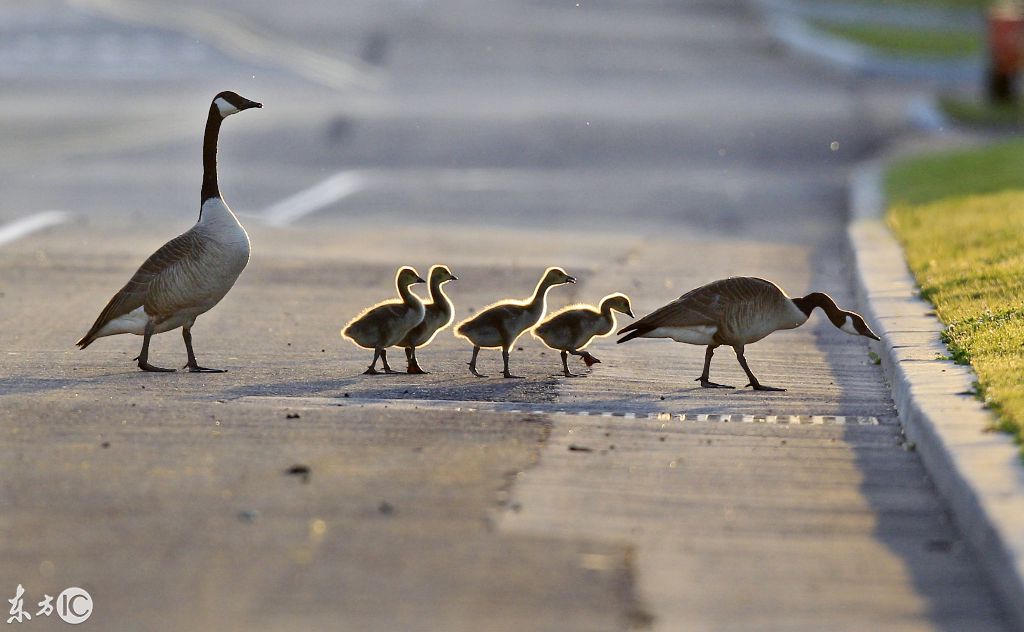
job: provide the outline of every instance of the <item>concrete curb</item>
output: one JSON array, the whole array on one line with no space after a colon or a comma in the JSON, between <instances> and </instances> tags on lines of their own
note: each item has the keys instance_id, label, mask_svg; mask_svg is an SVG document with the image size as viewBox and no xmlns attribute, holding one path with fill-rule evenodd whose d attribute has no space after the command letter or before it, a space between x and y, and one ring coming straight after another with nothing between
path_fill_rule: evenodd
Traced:
<instances>
[{"instance_id":1,"label":"concrete curb","mask_svg":"<svg viewBox=\"0 0 1024 632\"><path fill-rule=\"evenodd\" d=\"M866 75L909 80L918 80L940 85L974 85L980 82L984 75L984 62L980 57L960 60L936 60L893 57L879 53L870 48L830 34L813 26L798 10L782 8L789 4L783 0L755 0L755 4L764 15L767 27L772 36L794 53L812 59L825 62L846 70Z\"/></svg>"},{"instance_id":2,"label":"concrete curb","mask_svg":"<svg viewBox=\"0 0 1024 632\"><path fill-rule=\"evenodd\" d=\"M851 220L847 230L855 262L859 303L883 340L875 344L892 389L901 422L909 439L913 441L933 482L949 503L955 519L969 545L976 550L1014 626L1024 631L1024 470L1017 447L1007 434L986 431L994 418L972 394L976 377L971 369L940 358L948 352L939 335L944 328L928 304L917 297L917 287L905 263L902 250L883 222L884 196L882 187L883 163L874 161L856 171L850 183Z\"/></svg>"}]
</instances>

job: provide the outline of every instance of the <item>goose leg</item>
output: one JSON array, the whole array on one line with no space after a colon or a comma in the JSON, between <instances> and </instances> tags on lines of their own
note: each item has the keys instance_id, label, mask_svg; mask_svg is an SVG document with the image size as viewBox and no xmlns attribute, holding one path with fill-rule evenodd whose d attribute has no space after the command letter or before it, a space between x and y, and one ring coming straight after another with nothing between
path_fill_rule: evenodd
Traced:
<instances>
[{"instance_id":1,"label":"goose leg","mask_svg":"<svg viewBox=\"0 0 1024 632\"><path fill-rule=\"evenodd\" d=\"M226 372L226 370L220 369L212 369L199 366L195 357L192 345L191 329L183 326L182 333L187 352L187 364L185 368L190 372L198 372L221 373Z\"/></svg>"},{"instance_id":2,"label":"goose leg","mask_svg":"<svg viewBox=\"0 0 1024 632\"><path fill-rule=\"evenodd\" d=\"M389 365L386 356L386 349L380 349L380 355L383 365L384 372L390 374L399 373L393 370Z\"/></svg>"},{"instance_id":3,"label":"goose leg","mask_svg":"<svg viewBox=\"0 0 1024 632\"><path fill-rule=\"evenodd\" d=\"M149 372L174 372L176 369L170 369L153 366L148 363L148 355L150 339L155 328L155 324L153 320L149 320L145 326L143 344L140 354L134 359L138 361L138 366L141 370Z\"/></svg>"},{"instance_id":4,"label":"goose leg","mask_svg":"<svg viewBox=\"0 0 1024 632\"><path fill-rule=\"evenodd\" d=\"M706 349L705 361L702 374L696 381L699 381L702 388L723 388L730 389L734 388L733 386L714 383L709 381L709 373L711 360L713 356L715 347L710 345Z\"/></svg>"},{"instance_id":5,"label":"goose leg","mask_svg":"<svg viewBox=\"0 0 1024 632\"><path fill-rule=\"evenodd\" d=\"M485 378L489 376L481 374L477 371L476 366L478 355L480 350L480 346L474 346L471 361L468 363L470 371L475 377Z\"/></svg>"},{"instance_id":6,"label":"goose leg","mask_svg":"<svg viewBox=\"0 0 1024 632\"><path fill-rule=\"evenodd\" d=\"M382 350L378 348L375 348L374 351L373 361L366 371L364 371L363 375L375 375L380 373L375 368L379 357L380 357Z\"/></svg>"},{"instance_id":7,"label":"goose leg","mask_svg":"<svg viewBox=\"0 0 1024 632\"><path fill-rule=\"evenodd\" d=\"M502 354L504 366L503 376L506 378L519 379L523 379L523 377L511 374L509 367L509 357L510 355L508 347L502 347Z\"/></svg>"},{"instance_id":8,"label":"goose leg","mask_svg":"<svg viewBox=\"0 0 1024 632\"><path fill-rule=\"evenodd\" d=\"M734 347L738 361L750 380L749 386L758 391L784 391L787 389L761 385L750 369L744 357L743 347Z\"/></svg>"},{"instance_id":9,"label":"goose leg","mask_svg":"<svg viewBox=\"0 0 1024 632\"><path fill-rule=\"evenodd\" d=\"M563 370L565 377L578 377L578 375L571 372L568 367L567 362L568 352L563 350L560 354L561 359L563 367Z\"/></svg>"},{"instance_id":10,"label":"goose leg","mask_svg":"<svg viewBox=\"0 0 1024 632\"><path fill-rule=\"evenodd\" d=\"M415 353L415 347L407 347L405 351L407 358L407 373L412 374L427 374L428 372L424 371L418 364Z\"/></svg>"}]
</instances>

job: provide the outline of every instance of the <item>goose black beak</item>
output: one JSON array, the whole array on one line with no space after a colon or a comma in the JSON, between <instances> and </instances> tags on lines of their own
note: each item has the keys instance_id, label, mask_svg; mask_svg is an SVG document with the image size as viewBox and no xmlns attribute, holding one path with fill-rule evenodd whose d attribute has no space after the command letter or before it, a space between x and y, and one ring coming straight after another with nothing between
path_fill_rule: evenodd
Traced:
<instances>
[{"instance_id":1,"label":"goose black beak","mask_svg":"<svg viewBox=\"0 0 1024 632\"><path fill-rule=\"evenodd\" d=\"M577 281L577 279L573 276L568 276L567 278L567 282L570 283L576 283Z\"/></svg>"},{"instance_id":2,"label":"goose black beak","mask_svg":"<svg viewBox=\"0 0 1024 632\"><path fill-rule=\"evenodd\" d=\"M627 310L626 314L631 318L635 318L634 314L631 310Z\"/></svg>"},{"instance_id":3,"label":"goose black beak","mask_svg":"<svg viewBox=\"0 0 1024 632\"><path fill-rule=\"evenodd\" d=\"M262 103L253 101L249 101L251 102L247 103L245 109L256 108L261 108L263 107Z\"/></svg>"},{"instance_id":4,"label":"goose black beak","mask_svg":"<svg viewBox=\"0 0 1024 632\"><path fill-rule=\"evenodd\" d=\"M413 282L419 284L423 283L427 283L426 282L422 277L417 276L416 280Z\"/></svg>"},{"instance_id":5,"label":"goose black beak","mask_svg":"<svg viewBox=\"0 0 1024 632\"><path fill-rule=\"evenodd\" d=\"M454 281L458 281L460 279L456 276L452 275L450 280Z\"/></svg>"}]
</instances>

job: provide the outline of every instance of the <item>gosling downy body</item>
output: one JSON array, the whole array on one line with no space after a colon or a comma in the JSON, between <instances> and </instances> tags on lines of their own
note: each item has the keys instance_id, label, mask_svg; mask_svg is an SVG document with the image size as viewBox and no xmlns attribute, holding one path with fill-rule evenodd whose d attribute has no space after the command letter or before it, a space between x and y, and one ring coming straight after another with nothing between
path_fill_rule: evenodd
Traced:
<instances>
[{"instance_id":1,"label":"gosling downy body","mask_svg":"<svg viewBox=\"0 0 1024 632\"><path fill-rule=\"evenodd\" d=\"M421 322L410 330L396 346L405 347L407 359L407 373L414 374L426 374L419 365L416 356L416 350L429 344L439 332L451 324L454 318L454 307L451 301L445 293L442 286L445 282L459 280L451 272L449 268L443 265L434 265L428 275L430 302L425 305L425 313Z\"/></svg>"},{"instance_id":2,"label":"gosling downy body","mask_svg":"<svg viewBox=\"0 0 1024 632\"><path fill-rule=\"evenodd\" d=\"M613 332L616 326L615 310L633 317L628 297L620 293L614 293L603 298L599 307L582 304L569 306L558 311L532 330L531 334L551 349L560 351L563 370L565 377L577 377L568 369L567 356L572 355L581 357L588 367L601 361L585 350L594 338L607 336Z\"/></svg>"},{"instance_id":3,"label":"gosling downy body","mask_svg":"<svg viewBox=\"0 0 1024 632\"><path fill-rule=\"evenodd\" d=\"M805 323L814 309L821 307L833 325L847 333L880 340L859 314L839 308L831 297L824 293L814 292L800 298L789 298L781 288L767 280L751 277L735 277L716 281L695 289L619 331L624 337L616 341L620 343L637 338L670 338L678 342L707 346L703 371L697 379L703 388L734 388L730 386L711 382L709 376L710 363L715 349L723 345L732 347L741 366L749 379L749 386L756 390L771 391L786 390L761 385L750 369L744 355L744 346L755 342L778 330L793 329Z\"/></svg>"},{"instance_id":4,"label":"gosling downy body","mask_svg":"<svg viewBox=\"0 0 1024 632\"><path fill-rule=\"evenodd\" d=\"M215 306L229 291L249 261L250 245L247 233L220 195L217 176L217 147L220 127L224 118L241 111L262 106L233 92L222 92L215 97L210 105L204 138L203 155L204 174L201 190L201 206L199 220L191 229L165 244L146 260L126 285L112 297L91 328L76 344L83 350L98 338L117 334L130 333L143 336L142 350L136 359L142 371L173 371L148 364L148 353L151 336L181 327L187 354L186 368L191 372L223 372L198 366L193 349L190 331L197 317Z\"/></svg>"},{"instance_id":5,"label":"gosling downy body","mask_svg":"<svg viewBox=\"0 0 1024 632\"><path fill-rule=\"evenodd\" d=\"M488 377L477 372L476 365L480 348L501 348L504 368L503 372L504 378L515 378L520 377L511 374L509 367L509 354L511 348L522 334L536 325L543 317L546 311L546 297L549 290L556 285L576 282L575 278L569 275L561 268L551 267L544 272L532 296L525 300L507 300L496 303L486 308L476 315L461 322L456 328L456 336L466 339L474 345L472 356L469 366L470 372L477 377Z\"/></svg>"},{"instance_id":6,"label":"gosling downy body","mask_svg":"<svg viewBox=\"0 0 1024 632\"><path fill-rule=\"evenodd\" d=\"M384 301L366 309L350 321L342 330L342 337L361 347L374 350L373 361L364 374L370 375L377 374L376 365L378 358L382 359L384 373L397 373L389 366L386 356L386 348L397 345L407 334L423 320L425 313L425 307L421 299L410 290L411 285L425 282L412 267L402 267L397 271L395 283L400 299Z\"/></svg>"}]
</instances>

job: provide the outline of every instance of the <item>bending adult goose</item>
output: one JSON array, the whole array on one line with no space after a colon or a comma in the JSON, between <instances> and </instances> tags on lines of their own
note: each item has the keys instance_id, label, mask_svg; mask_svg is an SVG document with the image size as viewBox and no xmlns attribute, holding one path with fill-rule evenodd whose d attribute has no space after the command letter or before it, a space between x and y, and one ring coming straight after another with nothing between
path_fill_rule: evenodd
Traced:
<instances>
[{"instance_id":1,"label":"bending adult goose","mask_svg":"<svg viewBox=\"0 0 1024 632\"><path fill-rule=\"evenodd\" d=\"M540 340L551 349L559 350L565 377L577 377L568 369L567 358L569 354L581 357L588 367L601 361L584 350L595 337L602 337L611 334L616 327L615 310L633 317L628 297L620 293L614 293L603 298L599 307L582 304L569 306L560 310L532 330L532 335Z\"/></svg>"},{"instance_id":2,"label":"bending adult goose","mask_svg":"<svg viewBox=\"0 0 1024 632\"><path fill-rule=\"evenodd\" d=\"M760 384L750 369L744 356L744 345L758 341L775 331L795 328L805 323L814 309L820 307L833 325L847 333L880 340L859 314L839 308L831 297L824 293L814 292L799 298L789 298L783 290L770 281L752 277L734 277L716 281L695 289L619 331L628 334L616 342L621 343L638 337L655 338L670 338L678 342L707 346L703 371L697 379L703 388L734 388L711 382L709 376L710 363L715 349L722 345L731 346L750 382L747 386L764 391L785 391Z\"/></svg>"},{"instance_id":3,"label":"bending adult goose","mask_svg":"<svg viewBox=\"0 0 1024 632\"><path fill-rule=\"evenodd\" d=\"M411 285L425 282L412 267L402 267L397 271L395 283L400 299L384 301L366 309L350 321L341 332L343 337L361 347L374 350L373 361L364 374L370 375L377 374L376 365L378 357L382 360L385 373L398 373L391 369L386 358L386 348L397 344L417 325L424 319L425 307L421 299L410 290Z\"/></svg>"},{"instance_id":4,"label":"bending adult goose","mask_svg":"<svg viewBox=\"0 0 1024 632\"><path fill-rule=\"evenodd\" d=\"M505 378L519 378L509 371L509 352L514 343L523 333L537 324L543 317L546 310L546 293L554 286L567 283L575 283L577 279L567 274L562 268L552 267L546 270L530 298L523 301L511 300L502 301L489 306L473 317L462 321L456 328L456 336L466 339L474 345L472 357L469 366L470 372L477 377L488 377L477 372L476 365L479 352L482 347L493 348L501 347L504 366L503 374Z\"/></svg>"},{"instance_id":5,"label":"bending adult goose","mask_svg":"<svg viewBox=\"0 0 1024 632\"><path fill-rule=\"evenodd\" d=\"M192 346L191 329L197 317L212 308L225 296L247 264L250 253L250 243L246 232L220 195L217 176L217 145L221 123L227 116L262 105L229 91L217 94L209 108L203 147L203 177L199 220L191 229L168 242L147 259L124 287L110 300L86 335L76 343L83 350L99 337L129 333L143 336L142 350L136 359L142 371L175 371L148 364L150 336L181 327L187 354L186 368L191 372L224 372L198 366Z\"/></svg>"},{"instance_id":6,"label":"bending adult goose","mask_svg":"<svg viewBox=\"0 0 1024 632\"><path fill-rule=\"evenodd\" d=\"M451 272L449 268L443 265L436 265L431 268L428 276L429 282L429 290L431 302L425 305L425 314L421 322L408 332L405 336L396 346L405 347L407 359L407 373L414 374L425 374L416 359L416 348L428 345L441 330L450 325L454 318L454 309L451 301L444 292L442 286L445 282L459 280Z\"/></svg>"}]
</instances>

